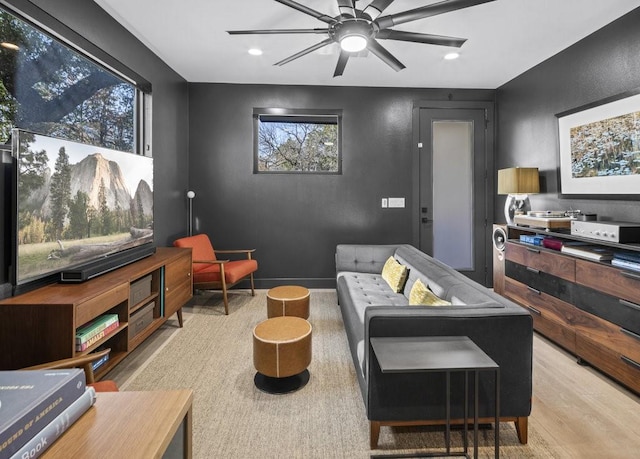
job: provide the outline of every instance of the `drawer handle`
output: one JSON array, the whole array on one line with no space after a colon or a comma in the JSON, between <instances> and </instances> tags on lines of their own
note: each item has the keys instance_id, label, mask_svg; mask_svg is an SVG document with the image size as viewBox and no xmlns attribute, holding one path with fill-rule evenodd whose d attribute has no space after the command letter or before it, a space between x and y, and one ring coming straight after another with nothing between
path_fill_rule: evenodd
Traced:
<instances>
[{"instance_id":1,"label":"drawer handle","mask_svg":"<svg viewBox=\"0 0 640 459\"><path fill-rule=\"evenodd\" d=\"M640 335L639 335L624 328L619 329L622 333L627 335L638 340L640 340Z\"/></svg>"},{"instance_id":2,"label":"drawer handle","mask_svg":"<svg viewBox=\"0 0 640 459\"><path fill-rule=\"evenodd\" d=\"M527 306L527 307L529 310L537 315L541 316L543 314L539 310L531 306Z\"/></svg>"},{"instance_id":3,"label":"drawer handle","mask_svg":"<svg viewBox=\"0 0 640 459\"><path fill-rule=\"evenodd\" d=\"M541 293L541 291L529 286L527 286L527 289L535 294L540 295Z\"/></svg>"},{"instance_id":4,"label":"drawer handle","mask_svg":"<svg viewBox=\"0 0 640 459\"><path fill-rule=\"evenodd\" d=\"M535 274L539 274L540 272L540 270L527 266L526 269L526 270Z\"/></svg>"},{"instance_id":5,"label":"drawer handle","mask_svg":"<svg viewBox=\"0 0 640 459\"><path fill-rule=\"evenodd\" d=\"M639 370L640 370L640 363L636 362L633 360L627 357L623 356L621 356L621 360L631 366Z\"/></svg>"},{"instance_id":6,"label":"drawer handle","mask_svg":"<svg viewBox=\"0 0 640 459\"><path fill-rule=\"evenodd\" d=\"M639 280L640 282L640 275L636 274L626 271L619 271L620 274L625 277L630 278L628 279Z\"/></svg>"},{"instance_id":7,"label":"drawer handle","mask_svg":"<svg viewBox=\"0 0 640 459\"><path fill-rule=\"evenodd\" d=\"M619 302L624 305L632 308L636 310L640 311L640 305L639 305L623 299L619 299Z\"/></svg>"},{"instance_id":8,"label":"drawer handle","mask_svg":"<svg viewBox=\"0 0 640 459\"><path fill-rule=\"evenodd\" d=\"M540 252L540 250L538 249L527 247L526 246L526 250L530 252L539 254Z\"/></svg>"}]
</instances>

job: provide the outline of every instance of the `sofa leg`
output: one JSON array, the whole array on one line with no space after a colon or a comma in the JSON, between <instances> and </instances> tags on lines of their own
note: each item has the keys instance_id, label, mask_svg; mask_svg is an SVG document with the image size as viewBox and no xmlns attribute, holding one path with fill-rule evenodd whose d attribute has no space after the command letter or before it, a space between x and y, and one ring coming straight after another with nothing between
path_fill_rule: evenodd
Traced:
<instances>
[{"instance_id":1,"label":"sofa leg","mask_svg":"<svg viewBox=\"0 0 640 459\"><path fill-rule=\"evenodd\" d=\"M378 445L380 430L381 425L380 422L374 421L370 421L370 448L372 449L376 449Z\"/></svg>"},{"instance_id":2,"label":"sofa leg","mask_svg":"<svg viewBox=\"0 0 640 459\"><path fill-rule=\"evenodd\" d=\"M518 417L515 422L515 426L518 438L521 444L528 444L528 417Z\"/></svg>"}]
</instances>

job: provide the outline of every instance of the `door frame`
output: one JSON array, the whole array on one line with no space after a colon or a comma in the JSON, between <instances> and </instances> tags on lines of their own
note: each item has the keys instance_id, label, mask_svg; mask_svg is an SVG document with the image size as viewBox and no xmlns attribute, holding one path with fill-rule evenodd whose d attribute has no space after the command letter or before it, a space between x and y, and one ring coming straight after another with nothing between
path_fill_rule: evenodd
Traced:
<instances>
[{"instance_id":1,"label":"door frame","mask_svg":"<svg viewBox=\"0 0 640 459\"><path fill-rule=\"evenodd\" d=\"M485 207L484 244L485 286L491 286L490 274L492 269L492 247L491 238L494 219L495 182L497 173L494 168L495 160L495 140L496 136L495 109L495 103L491 101L441 101L419 100L414 102L412 113L412 196L413 208L411 213L412 223L412 244L419 248L420 240L420 150L418 145L420 141L420 109L484 109L486 130L485 139Z\"/></svg>"}]
</instances>

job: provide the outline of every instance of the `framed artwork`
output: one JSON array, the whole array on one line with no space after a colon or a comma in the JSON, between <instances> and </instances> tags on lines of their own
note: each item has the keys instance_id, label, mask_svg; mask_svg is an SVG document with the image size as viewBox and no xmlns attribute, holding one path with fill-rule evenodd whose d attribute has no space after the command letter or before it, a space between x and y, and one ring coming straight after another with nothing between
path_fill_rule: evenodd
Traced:
<instances>
[{"instance_id":1,"label":"framed artwork","mask_svg":"<svg viewBox=\"0 0 640 459\"><path fill-rule=\"evenodd\" d=\"M562 197L614 199L619 198L640 200L640 93L635 93L593 103L573 110L557 114L559 131L559 191Z\"/></svg>"}]
</instances>

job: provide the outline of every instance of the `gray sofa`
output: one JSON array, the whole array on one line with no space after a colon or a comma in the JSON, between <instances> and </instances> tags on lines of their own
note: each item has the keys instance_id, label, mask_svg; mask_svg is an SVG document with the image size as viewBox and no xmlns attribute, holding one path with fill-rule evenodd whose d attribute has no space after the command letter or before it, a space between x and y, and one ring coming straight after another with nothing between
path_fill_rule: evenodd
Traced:
<instances>
[{"instance_id":1,"label":"gray sofa","mask_svg":"<svg viewBox=\"0 0 640 459\"><path fill-rule=\"evenodd\" d=\"M437 373L393 374L381 372L369 341L371 337L396 336L468 336L500 366L500 417L502 422L514 421L521 444L527 442L528 417L531 410L532 384L532 349L533 331L532 318L526 310L473 281L455 270L409 245L342 245L336 247L337 293L348 341L370 425L371 448L376 448L381 425L416 425L441 424L446 419L444 389L444 375ZM494 414L495 388L491 372L481 372L480 377L479 415L482 422L492 422ZM382 267L390 255L410 269L403 293L395 293L381 277ZM412 285L418 278L438 296L451 302L452 306L409 306L408 298ZM452 377L451 414L453 421L461 423L464 416L463 379Z\"/></svg>"}]
</instances>

